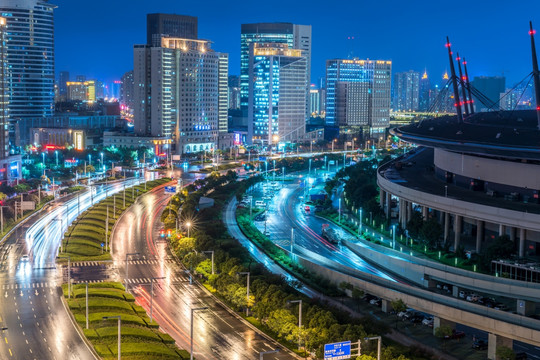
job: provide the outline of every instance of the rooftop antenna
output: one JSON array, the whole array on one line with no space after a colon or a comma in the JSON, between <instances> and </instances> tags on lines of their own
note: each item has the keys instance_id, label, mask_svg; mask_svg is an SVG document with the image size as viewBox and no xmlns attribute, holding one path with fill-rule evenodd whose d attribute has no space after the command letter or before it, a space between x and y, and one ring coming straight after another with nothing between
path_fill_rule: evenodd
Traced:
<instances>
[{"instance_id":1,"label":"rooftop antenna","mask_svg":"<svg viewBox=\"0 0 540 360\"><path fill-rule=\"evenodd\" d=\"M469 99L468 103L470 108L470 114L474 114L474 110L472 93L469 79L467 67L467 62L465 58L463 58L463 63L465 75L465 81Z\"/></svg>"},{"instance_id":2,"label":"rooftop antenna","mask_svg":"<svg viewBox=\"0 0 540 360\"><path fill-rule=\"evenodd\" d=\"M531 38L532 62L533 68L533 75L535 90L536 104L536 108L538 125L537 125L540 130L540 81L538 64L536 50L534 37L535 31L532 25L532 21L530 21L530 29L529 33Z\"/></svg>"},{"instance_id":3,"label":"rooftop antenna","mask_svg":"<svg viewBox=\"0 0 540 360\"><path fill-rule=\"evenodd\" d=\"M464 80L462 70L461 62L461 58L459 57L459 53L457 53L457 59L459 73L459 77L462 91L463 103L466 116L470 115L469 114L469 110L467 104L467 97Z\"/></svg>"},{"instance_id":4,"label":"rooftop antenna","mask_svg":"<svg viewBox=\"0 0 540 360\"><path fill-rule=\"evenodd\" d=\"M454 63L453 60L451 48L451 45L449 41L449 37L447 35L447 41L446 46L448 49L449 58L451 73L451 79L453 84L454 92L454 96L456 111L457 111L458 123L463 123L463 118L462 111L459 94L457 80Z\"/></svg>"}]
</instances>

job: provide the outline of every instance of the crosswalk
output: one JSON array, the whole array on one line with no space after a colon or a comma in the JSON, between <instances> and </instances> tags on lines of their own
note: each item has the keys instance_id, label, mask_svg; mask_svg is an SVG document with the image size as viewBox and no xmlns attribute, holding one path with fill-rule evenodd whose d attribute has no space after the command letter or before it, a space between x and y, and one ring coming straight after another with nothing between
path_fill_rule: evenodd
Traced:
<instances>
[{"instance_id":1,"label":"crosswalk","mask_svg":"<svg viewBox=\"0 0 540 360\"><path fill-rule=\"evenodd\" d=\"M33 283L11 284L3 284L2 286L2 290L26 289L48 288L53 288L57 286L56 283L52 282L35 282L37 283Z\"/></svg>"},{"instance_id":2,"label":"crosswalk","mask_svg":"<svg viewBox=\"0 0 540 360\"><path fill-rule=\"evenodd\" d=\"M81 261L77 262L72 262L70 267L89 267L108 266L112 266L116 265L116 262L111 262L89 261ZM156 260L158 259L147 259L145 260L129 260L127 264L134 265L157 265L162 264L163 260L166 263L171 263L175 261L172 259ZM125 261L122 261L121 264L125 264ZM62 265L67 267L67 264Z\"/></svg>"},{"instance_id":3,"label":"crosswalk","mask_svg":"<svg viewBox=\"0 0 540 360\"><path fill-rule=\"evenodd\" d=\"M129 278L127 281L128 284L150 284L151 282L151 278ZM164 282L167 283L167 282L171 282L175 283L189 281L188 279L181 277L176 277L172 276L174 277L169 277L160 281ZM125 283L126 279L123 279L123 283ZM154 282L157 283L159 282Z\"/></svg>"}]
</instances>

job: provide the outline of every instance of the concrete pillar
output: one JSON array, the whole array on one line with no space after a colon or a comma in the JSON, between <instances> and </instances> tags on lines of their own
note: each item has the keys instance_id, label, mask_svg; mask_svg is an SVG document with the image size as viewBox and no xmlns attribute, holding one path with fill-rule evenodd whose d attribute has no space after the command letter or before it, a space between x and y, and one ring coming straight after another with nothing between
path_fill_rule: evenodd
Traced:
<instances>
[{"instance_id":1,"label":"concrete pillar","mask_svg":"<svg viewBox=\"0 0 540 360\"><path fill-rule=\"evenodd\" d=\"M496 351L497 347L501 346L505 346L511 348L512 350L513 346L513 340L508 338L503 337L495 334L489 333L488 336L488 347L487 358L491 360L496 360Z\"/></svg>"},{"instance_id":2,"label":"concrete pillar","mask_svg":"<svg viewBox=\"0 0 540 360\"><path fill-rule=\"evenodd\" d=\"M459 294L459 287L454 285L453 287L452 285L452 296L456 298L458 298Z\"/></svg>"},{"instance_id":3,"label":"concrete pillar","mask_svg":"<svg viewBox=\"0 0 540 360\"><path fill-rule=\"evenodd\" d=\"M384 208L385 193L383 189L380 189L380 206L383 210Z\"/></svg>"},{"instance_id":4,"label":"concrete pillar","mask_svg":"<svg viewBox=\"0 0 540 360\"><path fill-rule=\"evenodd\" d=\"M499 236L502 236L506 234L506 226L502 224L499 224Z\"/></svg>"},{"instance_id":5,"label":"concrete pillar","mask_svg":"<svg viewBox=\"0 0 540 360\"><path fill-rule=\"evenodd\" d=\"M448 240L449 233L450 227L450 214L447 212L445 212L444 217L444 242L446 243Z\"/></svg>"},{"instance_id":6,"label":"concrete pillar","mask_svg":"<svg viewBox=\"0 0 540 360\"><path fill-rule=\"evenodd\" d=\"M533 315L535 312L536 307L536 303L531 301L522 300L518 299L516 308L519 315L528 316Z\"/></svg>"},{"instance_id":7,"label":"concrete pillar","mask_svg":"<svg viewBox=\"0 0 540 360\"><path fill-rule=\"evenodd\" d=\"M455 232L454 245L454 252L456 252L460 244L462 228L462 216L456 214L455 217L455 224L454 228Z\"/></svg>"},{"instance_id":8,"label":"concrete pillar","mask_svg":"<svg viewBox=\"0 0 540 360\"><path fill-rule=\"evenodd\" d=\"M451 328L451 329L455 329L455 322L449 321L450 320L441 319L440 317L434 316L433 319L434 320L433 325L433 334L435 334L436 329L442 326L447 326Z\"/></svg>"},{"instance_id":9,"label":"concrete pillar","mask_svg":"<svg viewBox=\"0 0 540 360\"><path fill-rule=\"evenodd\" d=\"M391 198L391 193L387 192L386 195L386 217L389 218L391 217L391 203L392 205Z\"/></svg>"},{"instance_id":10,"label":"concrete pillar","mask_svg":"<svg viewBox=\"0 0 540 360\"><path fill-rule=\"evenodd\" d=\"M477 225L476 244L476 253L480 253L481 249L481 246L484 239L484 221L478 220L477 221Z\"/></svg>"},{"instance_id":11,"label":"concrete pillar","mask_svg":"<svg viewBox=\"0 0 540 360\"><path fill-rule=\"evenodd\" d=\"M516 228L514 227L509 227L509 232L510 240L513 242L517 241L516 240Z\"/></svg>"},{"instance_id":12,"label":"concrete pillar","mask_svg":"<svg viewBox=\"0 0 540 360\"><path fill-rule=\"evenodd\" d=\"M407 204L407 218L406 222L407 222L411 219L412 215L412 202L408 201Z\"/></svg>"},{"instance_id":13,"label":"concrete pillar","mask_svg":"<svg viewBox=\"0 0 540 360\"><path fill-rule=\"evenodd\" d=\"M429 208L426 206L422 206L422 217L425 222L428 218L428 212Z\"/></svg>"},{"instance_id":14,"label":"concrete pillar","mask_svg":"<svg viewBox=\"0 0 540 360\"><path fill-rule=\"evenodd\" d=\"M522 228L520 228L519 239L519 257L524 257L525 255L525 249L526 233L526 229Z\"/></svg>"},{"instance_id":15,"label":"concrete pillar","mask_svg":"<svg viewBox=\"0 0 540 360\"><path fill-rule=\"evenodd\" d=\"M388 313L392 311L393 307L392 309L391 301L383 299L381 299L381 309L384 313Z\"/></svg>"}]
</instances>

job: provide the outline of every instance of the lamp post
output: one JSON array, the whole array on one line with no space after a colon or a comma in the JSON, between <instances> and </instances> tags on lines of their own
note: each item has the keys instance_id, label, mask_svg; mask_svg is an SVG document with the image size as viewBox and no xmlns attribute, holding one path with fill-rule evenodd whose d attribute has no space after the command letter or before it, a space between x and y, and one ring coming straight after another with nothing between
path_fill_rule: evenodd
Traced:
<instances>
[{"instance_id":1,"label":"lamp post","mask_svg":"<svg viewBox=\"0 0 540 360\"><path fill-rule=\"evenodd\" d=\"M250 284L250 272L238 272L237 275L247 275L247 297L246 312L246 316L250 315L249 314L249 302Z\"/></svg>"},{"instance_id":2,"label":"lamp post","mask_svg":"<svg viewBox=\"0 0 540 360\"><path fill-rule=\"evenodd\" d=\"M341 196L338 201L339 205L338 216L338 223L341 224L341 199L342 201Z\"/></svg>"},{"instance_id":3,"label":"lamp post","mask_svg":"<svg viewBox=\"0 0 540 360\"><path fill-rule=\"evenodd\" d=\"M364 340L369 341L373 340L377 340L378 341L377 352L377 360L380 360L381 358L381 340L382 342L381 336L376 336L374 337L368 337L364 338Z\"/></svg>"},{"instance_id":4,"label":"lamp post","mask_svg":"<svg viewBox=\"0 0 540 360\"><path fill-rule=\"evenodd\" d=\"M290 304L297 303L299 304L299 333L298 346L300 349L301 343L301 338L302 320L302 300L291 300L286 302Z\"/></svg>"},{"instance_id":5,"label":"lamp post","mask_svg":"<svg viewBox=\"0 0 540 360\"><path fill-rule=\"evenodd\" d=\"M45 163L45 152L42 153L42 157L43 161L42 159L43 169L43 175L45 175L46 166Z\"/></svg>"},{"instance_id":6,"label":"lamp post","mask_svg":"<svg viewBox=\"0 0 540 360\"><path fill-rule=\"evenodd\" d=\"M267 354L272 354L281 352L280 351L280 349L276 349L271 351L261 352L259 354L259 360L263 360L263 356Z\"/></svg>"},{"instance_id":7,"label":"lamp post","mask_svg":"<svg viewBox=\"0 0 540 360\"><path fill-rule=\"evenodd\" d=\"M361 235L362 229L362 216L363 210L364 209L360 208L359 213L359 222L358 231L359 235Z\"/></svg>"},{"instance_id":8,"label":"lamp post","mask_svg":"<svg viewBox=\"0 0 540 360\"><path fill-rule=\"evenodd\" d=\"M273 163L273 182L275 182L275 168L276 162L274 158Z\"/></svg>"},{"instance_id":9,"label":"lamp post","mask_svg":"<svg viewBox=\"0 0 540 360\"><path fill-rule=\"evenodd\" d=\"M59 165L58 154L58 150L55 150L56 162L56 167L60 166Z\"/></svg>"},{"instance_id":10,"label":"lamp post","mask_svg":"<svg viewBox=\"0 0 540 360\"><path fill-rule=\"evenodd\" d=\"M193 360L193 335L194 329L193 324L194 312L196 311L200 311L208 309L208 307L200 307L198 308L192 308L191 311L191 319L190 324L191 322L190 331L191 336L190 345L190 360Z\"/></svg>"},{"instance_id":11,"label":"lamp post","mask_svg":"<svg viewBox=\"0 0 540 360\"><path fill-rule=\"evenodd\" d=\"M104 319L102 320L117 319L118 321L118 360L122 359L121 358L121 316L107 316L102 318Z\"/></svg>"},{"instance_id":12,"label":"lamp post","mask_svg":"<svg viewBox=\"0 0 540 360\"><path fill-rule=\"evenodd\" d=\"M102 152L100 153L101 159L101 164L103 168L104 171L105 168L104 161L103 156L104 158L104 153Z\"/></svg>"},{"instance_id":13,"label":"lamp post","mask_svg":"<svg viewBox=\"0 0 540 360\"><path fill-rule=\"evenodd\" d=\"M190 238L190 233L191 221L190 223L189 221L185 224L187 228L188 238Z\"/></svg>"},{"instance_id":14,"label":"lamp post","mask_svg":"<svg viewBox=\"0 0 540 360\"><path fill-rule=\"evenodd\" d=\"M165 277L154 277L152 278L151 279L151 293L150 312L150 322L153 322L153 305L154 291L153 292L154 285L153 287L154 281L165 279Z\"/></svg>"},{"instance_id":15,"label":"lamp post","mask_svg":"<svg viewBox=\"0 0 540 360\"><path fill-rule=\"evenodd\" d=\"M396 226L395 223L392 227L393 241L393 248L395 251L396 235Z\"/></svg>"},{"instance_id":16,"label":"lamp post","mask_svg":"<svg viewBox=\"0 0 540 360\"><path fill-rule=\"evenodd\" d=\"M202 252L207 254L210 253L211 255L212 272L212 276L215 272L214 271L214 252L213 250L211 251L204 251Z\"/></svg>"},{"instance_id":17,"label":"lamp post","mask_svg":"<svg viewBox=\"0 0 540 360\"><path fill-rule=\"evenodd\" d=\"M128 259L130 256L138 256L141 254L138 252L134 253L128 253L127 252L125 261L126 263L126 272L125 287L127 293L128 291L128 270L129 266Z\"/></svg>"},{"instance_id":18,"label":"lamp post","mask_svg":"<svg viewBox=\"0 0 540 360\"><path fill-rule=\"evenodd\" d=\"M310 158L309 161L309 177L311 177L311 170L312 158Z\"/></svg>"}]
</instances>

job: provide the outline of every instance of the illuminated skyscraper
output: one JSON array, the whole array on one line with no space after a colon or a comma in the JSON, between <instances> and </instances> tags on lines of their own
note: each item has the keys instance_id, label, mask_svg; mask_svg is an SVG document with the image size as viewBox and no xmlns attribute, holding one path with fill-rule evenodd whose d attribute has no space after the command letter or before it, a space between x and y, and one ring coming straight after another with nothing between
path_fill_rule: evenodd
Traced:
<instances>
[{"instance_id":1,"label":"illuminated skyscraper","mask_svg":"<svg viewBox=\"0 0 540 360\"><path fill-rule=\"evenodd\" d=\"M241 107L246 117L247 111L249 91L249 58L250 44L255 43L275 43L286 44L291 49L296 49L303 50L307 60L307 67L306 71L308 80L305 91L306 101L305 117L309 118L309 112L308 103L311 68L311 54L312 32L311 25L298 25L290 23L256 23L252 24L242 24L241 29L241 60L240 77L241 99Z\"/></svg>"},{"instance_id":2,"label":"illuminated skyscraper","mask_svg":"<svg viewBox=\"0 0 540 360\"><path fill-rule=\"evenodd\" d=\"M432 91L431 86L430 80L426 71L425 71L422 76L420 80L420 86L419 90L420 94L419 99L419 110L425 112L429 110L431 104L430 101L430 95Z\"/></svg>"},{"instance_id":3,"label":"illuminated skyscraper","mask_svg":"<svg viewBox=\"0 0 540 360\"><path fill-rule=\"evenodd\" d=\"M227 55L211 50L209 41L180 38L163 37L161 46L134 45L134 126L137 134L161 137L172 141L174 153L180 154L215 149L219 131L223 129L221 116L225 115L226 124L228 61Z\"/></svg>"},{"instance_id":4,"label":"illuminated skyscraper","mask_svg":"<svg viewBox=\"0 0 540 360\"><path fill-rule=\"evenodd\" d=\"M184 15L168 14L154 13L156 14L147 14L147 45L161 47L161 38L164 36L191 39L198 39L198 21L197 17Z\"/></svg>"},{"instance_id":5,"label":"illuminated skyscraper","mask_svg":"<svg viewBox=\"0 0 540 360\"><path fill-rule=\"evenodd\" d=\"M302 50L289 48L288 44L278 43L251 43L250 48L249 66L248 127L248 141L267 145L276 143L280 141L296 141L305 134L305 112L307 100L305 90L308 82L307 71L308 62L307 57Z\"/></svg>"},{"instance_id":6,"label":"illuminated skyscraper","mask_svg":"<svg viewBox=\"0 0 540 360\"><path fill-rule=\"evenodd\" d=\"M7 26L6 30L7 44L6 57L9 69L11 81L11 87L9 93L9 112L10 120L33 117L52 116L54 107L54 85L55 81L54 70L55 63L54 44L54 6L45 0L2 0L0 4L0 15L6 18Z\"/></svg>"},{"instance_id":7,"label":"illuminated skyscraper","mask_svg":"<svg viewBox=\"0 0 540 360\"><path fill-rule=\"evenodd\" d=\"M393 89L393 102L392 106L394 111L417 111L419 107L419 101L420 73L411 70L407 72L397 73L394 74Z\"/></svg>"},{"instance_id":8,"label":"illuminated skyscraper","mask_svg":"<svg viewBox=\"0 0 540 360\"><path fill-rule=\"evenodd\" d=\"M120 103L132 109L134 105L134 85L133 70L125 73L122 77L122 82L120 90Z\"/></svg>"},{"instance_id":9,"label":"illuminated skyscraper","mask_svg":"<svg viewBox=\"0 0 540 360\"><path fill-rule=\"evenodd\" d=\"M340 132L346 131L350 128L359 129L370 134L381 133L389 126L390 116L391 88L391 76L392 62L382 60L335 59L326 61L326 124L340 126Z\"/></svg>"}]
</instances>

